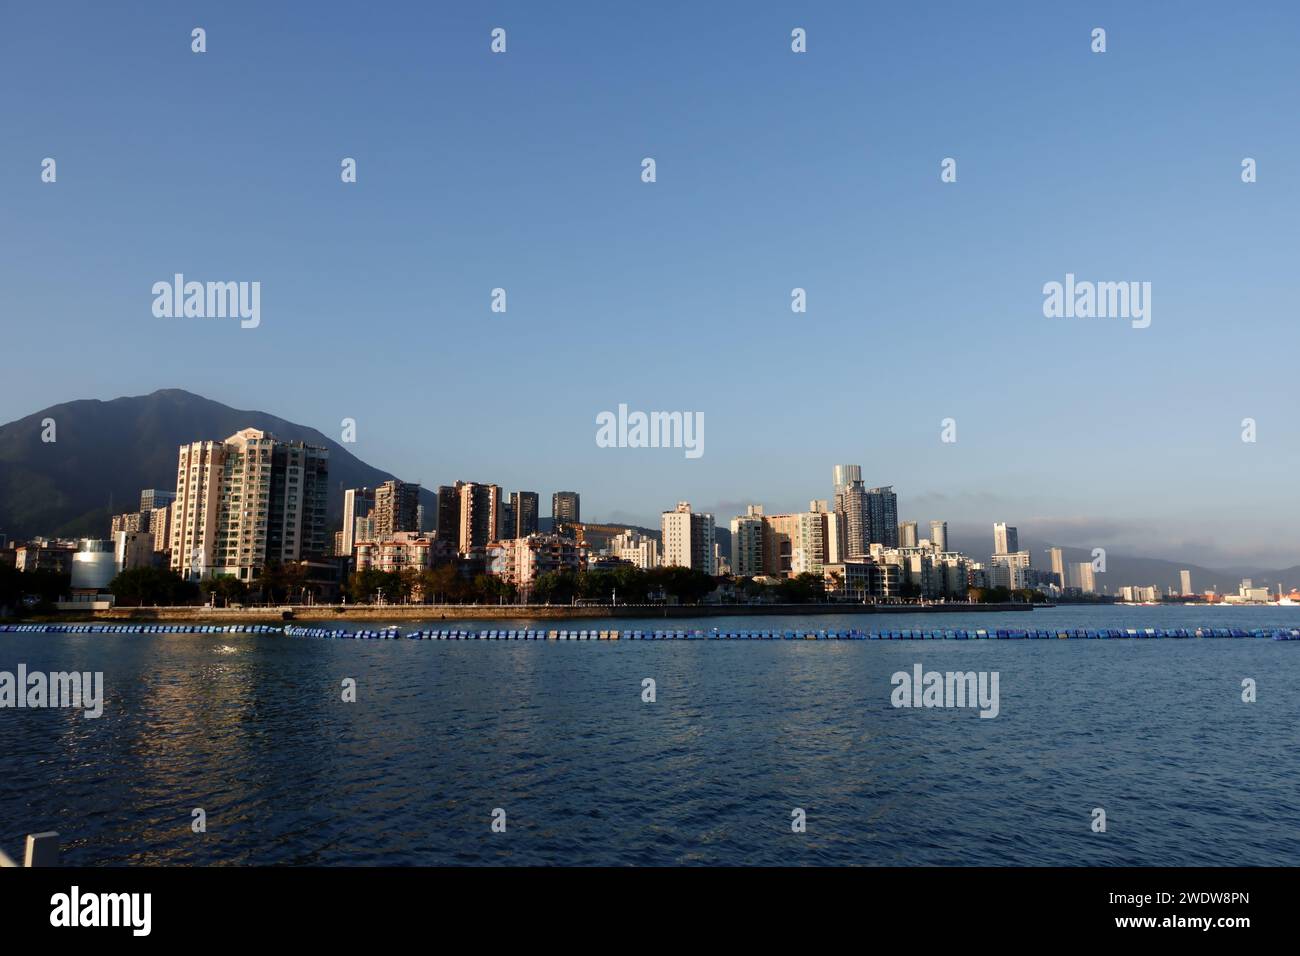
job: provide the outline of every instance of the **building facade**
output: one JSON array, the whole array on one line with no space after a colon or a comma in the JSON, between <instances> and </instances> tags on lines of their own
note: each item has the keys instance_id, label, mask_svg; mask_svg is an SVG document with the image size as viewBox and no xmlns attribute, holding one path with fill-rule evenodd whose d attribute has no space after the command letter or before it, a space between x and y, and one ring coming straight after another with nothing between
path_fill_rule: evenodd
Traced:
<instances>
[{"instance_id":1,"label":"building facade","mask_svg":"<svg viewBox=\"0 0 1300 956\"><path fill-rule=\"evenodd\" d=\"M716 574L715 544L716 534L713 514L692 512L688 502L679 502L674 510L661 514L661 529L663 545L663 563L665 567L678 566L698 570L710 575Z\"/></svg>"},{"instance_id":2,"label":"building facade","mask_svg":"<svg viewBox=\"0 0 1300 956\"><path fill-rule=\"evenodd\" d=\"M464 556L476 553L482 554L489 544L501 537L501 515L502 495L500 486L473 482L457 482L460 494L458 549Z\"/></svg>"},{"instance_id":3,"label":"building facade","mask_svg":"<svg viewBox=\"0 0 1300 956\"><path fill-rule=\"evenodd\" d=\"M513 522L508 537L519 538L524 538L539 532L539 496L537 492L523 491L516 491L511 494L511 501Z\"/></svg>"},{"instance_id":4,"label":"building facade","mask_svg":"<svg viewBox=\"0 0 1300 956\"><path fill-rule=\"evenodd\" d=\"M580 509L580 493L569 491L558 491L553 494L552 507L553 530L561 524L576 524L581 522Z\"/></svg>"},{"instance_id":5,"label":"building facade","mask_svg":"<svg viewBox=\"0 0 1300 956\"><path fill-rule=\"evenodd\" d=\"M370 517L374 511L376 496L374 489L364 487L357 489L345 489L343 504L342 534L337 553L341 556L352 556L355 545L360 540L373 540L373 522L365 528L366 537L358 538L358 519Z\"/></svg>"},{"instance_id":6,"label":"building facade","mask_svg":"<svg viewBox=\"0 0 1300 956\"><path fill-rule=\"evenodd\" d=\"M246 582L255 580L268 563L325 556L331 548L331 536L326 524L326 503L328 491L328 449L297 442L281 442L268 433L250 427L222 441L194 442L179 448L176 499L172 505L170 567L192 581L217 576L232 576Z\"/></svg>"},{"instance_id":7,"label":"building facade","mask_svg":"<svg viewBox=\"0 0 1300 956\"><path fill-rule=\"evenodd\" d=\"M376 536L380 540L391 537L400 532L418 532L418 514L420 487L419 483L409 483L393 479L385 482L374 490L373 509Z\"/></svg>"},{"instance_id":8,"label":"building facade","mask_svg":"<svg viewBox=\"0 0 1300 956\"><path fill-rule=\"evenodd\" d=\"M536 534L494 543L489 550L489 572L518 587L525 595L539 577L548 573L564 571L579 572L586 567L586 550L570 538L552 534Z\"/></svg>"}]
</instances>

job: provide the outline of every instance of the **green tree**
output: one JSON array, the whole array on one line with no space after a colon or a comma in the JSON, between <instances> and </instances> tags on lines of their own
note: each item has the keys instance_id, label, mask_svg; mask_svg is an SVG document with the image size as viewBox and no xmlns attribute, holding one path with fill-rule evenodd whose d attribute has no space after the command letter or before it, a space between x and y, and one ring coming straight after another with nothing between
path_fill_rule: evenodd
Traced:
<instances>
[{"instance_id":1,"label":"green tree","mask_svg":"<svg viewBox=\"0 0 1300 956\"><path fill-rule=\"evenodd\" d=\"M782 602L789 603L819 603L825 601L825 588L823 576L809 572L804 572L786 579L778 585L778 593Z\"/></svg>"},{"instance_id":2,"label":"green tree","mask_svg":"<svg viewBox=\"0 0 1300 956\"><path fill-rule=\"evenodd\" d=\"M532 600L538 603L567 604L572 602L578 591L578 576L570 570L548 572L538 577L534 582L532 590Z\"/></svg>"},{"instance_id":3,"label":"green tree","mask_svg":"<svg viewBox=\"0 0 1300 956\"><path fill-rule=\"evenodd\" d=\"M132 606L156 605L161 606L182 606L196 603L200 596L199 585L184 579L172 570L150 567L127 569L119 574L110 582L108 589L113 595L117 604Z\"/></svg>"},{"instance_id":4,"label":"green tree","mask_svg":"<svg viewBox=\"0 0 1300 956\"><path fill-rule=\"evenodd\" d=\"M205 581L200 584L200 590L206 597L215 598L215 604L235 604L244 602L248 594L248 588L246 584L234 576L225 575Z\"/></svg>"},{"instance_id":5,"label":"green tree","mask_svg":"<svg viewBox=\"0 0 1300 956\"><path fill-rule=\"evenodd\" d=\"M667 594L677 599L681 604L695 604L716 588L716 582L712 577L698 570L675 566L655 569L647 573L652 588L660 588Z\"/></svg>"}]
</instances>

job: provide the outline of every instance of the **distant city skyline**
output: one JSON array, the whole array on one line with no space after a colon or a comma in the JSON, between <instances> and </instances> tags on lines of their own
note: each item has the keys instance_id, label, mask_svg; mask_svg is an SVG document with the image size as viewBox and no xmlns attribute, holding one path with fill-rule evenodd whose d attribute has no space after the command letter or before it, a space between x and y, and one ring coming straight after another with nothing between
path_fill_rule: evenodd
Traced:
<instances>
[{"instance_id":1,"label":"distant city skyline","mask_svg":"<svg viewBox=\"0 0 1300 956\"><path fill-rule=\"evenodd\" d=\"M0 203L14 228L0 232L6 357L0 421L61 402L181 387L239 408L263 409L338 437L343 419L355 420L357 457L427 489L475 477L511 489L579 491L586 518L652 527L681 499L725 526L753 502L780 514L832 496L831 466L860 461L865 488L894 487L900 521L944 520L959 547L986 546L994 520L1017 526L1022 539L1219 567L1300 565L1294 476L1300 472L1300 420L1294 414L1294 211L1300 204L1300 132L1290 120L1300 67L1292 47L1300 12L1281 5L1225 17L1221 8L1144 9L1123 4L794 8L662 4L653 19L592 4L556 12L524 4L417 9L358 31L351 7L237 8L146 12L76 2L62 7L75 30L50 31L44 7L8 10L0 94L8 121L0 171ZM1151 283L1149 328L1109 320L1044 318L1042 286L1066 276ZM698 411L707 421L707 452L597 446L597 415L620 406ZM260 283L260 323L155 317L151 287L174 276ZM509 29L509 53L491 55L487 32ZM1092 27L1107 28L1107 53L1089 52ZM808 53L790 52L792 27L807 28ZM207 29L207 53L191 53L189 30ZM357 159L357 183L339 182L342 158ZM58 182L40 181L43 158L58 159ZM1258 161L1258 182L1241 182L1242 158ZM939 181L944 158L958 160L957 182ZM641 182L642 158L657 160L657 182ZM793 288L806 290L807 312L791 312ZM491 311L496 288L509 292L506 312ZM1258 423L1254 442L1242 442L1244 419Z\"/></svg>"}]
</instances>

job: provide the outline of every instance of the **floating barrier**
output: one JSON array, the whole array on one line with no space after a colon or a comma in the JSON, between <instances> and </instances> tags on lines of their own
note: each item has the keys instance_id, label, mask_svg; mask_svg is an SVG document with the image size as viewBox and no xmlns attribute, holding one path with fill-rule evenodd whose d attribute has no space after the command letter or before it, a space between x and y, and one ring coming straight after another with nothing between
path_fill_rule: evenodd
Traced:
<instances>
[{"instance_id":1,"label":"floating barrier","mask_svg":"<svg viewBox=\"0 0 1300 956\"><path fill-rule=\"evenodd\" d=\"M149 635L194 634L232 634L279 635L296 638L372 640L661 640L1032 640L1269 639L1280 641L1300 641L1300 628L1270 628L1252 629L1209 627L1166 629L1153 628L1091 629L942 629L774 631L670 630L570 630L566 629L498 630L428 629L403 633L398 627L356 630L297 625L117 624L49 624L0 624L0 633Z\"/></svg>"}]
</instances>

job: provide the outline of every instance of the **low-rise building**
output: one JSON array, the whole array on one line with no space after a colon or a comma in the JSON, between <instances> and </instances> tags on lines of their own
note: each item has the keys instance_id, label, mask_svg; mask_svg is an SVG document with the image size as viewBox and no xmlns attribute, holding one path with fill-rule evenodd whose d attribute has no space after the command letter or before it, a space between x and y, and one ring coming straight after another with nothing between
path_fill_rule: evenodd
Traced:
<instances>
[{"instance_id":1,"label":"low-rise building","mask_svg":"<svg viewBox=\"0 0 1300 956\"><path fill-rule=\"evenodd\" d=\"M610 554L636 567L646 570L659 566L659 545L656 539L630 529L612 538L610 545Z\"/></svg>"},{"instance_id":2,"label":"low-rise building","mask_svg":"<svg viewBox=\"0 0 1300 956\"><path fill-rule=\"evenodd\" d=\"M586 567L586 550L569 537L553 534L535 534L526 537L495 542L488 546L488 566L489 572L516 586L525 593L539 577L548 573L562 571L580 572Z\"/></svg>"},{"instance_id":3,"label":"low-rise building","mask_svg":"<svg viewBox=\"0 0 1300 956\"><path fill-rule=\"evenodd\" d=\"M448 556L439 553L449 551L444 542L437 542L433 536L413 531L395 533L378 541L358 541L355 545L355 566L358 573L370 570L392 573L410 570L419 571L433 567L437 558Z\"/></svg>"}]
</instances>

